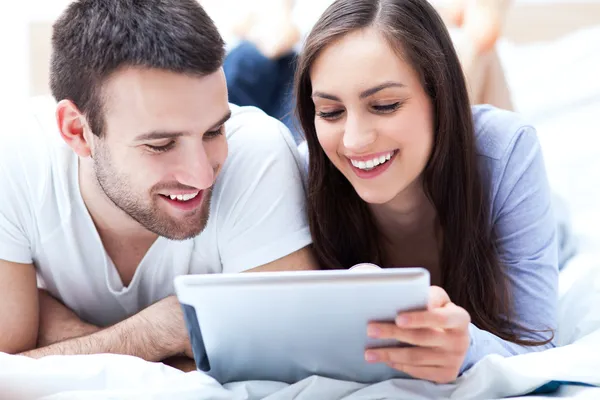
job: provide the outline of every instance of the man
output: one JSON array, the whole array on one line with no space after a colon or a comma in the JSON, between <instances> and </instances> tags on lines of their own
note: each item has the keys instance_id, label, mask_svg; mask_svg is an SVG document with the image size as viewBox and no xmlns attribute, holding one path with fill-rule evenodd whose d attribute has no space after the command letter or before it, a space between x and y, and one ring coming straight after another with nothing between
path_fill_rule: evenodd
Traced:
<instances>
[{"instance_id":1,"label":"man","mask_svg":"<svg viewBox=\"0 0 600 400\"><path fill-rule=\"evenodd\" d=\"M309 248L310 235L304 213L304 194L297 151L290 134L283 125L256 109L229 105L223 69L224 43L212 21L195 0L80 0L72 3L55 24L52 38L51 87L55 101L36 103L31 117L23 122L24 131L4 136L0 156L0 351L38 357L53 354L119 353L133 355L153 362L191 353L180 307L174 295L173 280L176 275L315 268ZM36 278L46 290L37 292Z\"/></svg>"}]
</instances>

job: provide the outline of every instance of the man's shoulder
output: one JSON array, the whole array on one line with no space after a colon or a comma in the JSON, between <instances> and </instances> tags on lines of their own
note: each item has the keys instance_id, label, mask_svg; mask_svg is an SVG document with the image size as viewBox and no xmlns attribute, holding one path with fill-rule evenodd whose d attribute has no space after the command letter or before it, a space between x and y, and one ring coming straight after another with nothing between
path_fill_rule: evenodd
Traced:
<instances>
[{"instance_id":1,"label":"man's shoulder","mask_svg":"<svg viewBox=\"0 0 600 400\"><path fill-rule=\"evenodd\" d=\"M300 249L310 243L310 235L304 212L306 192L301 172L301 159L293 137L284 124L254 107L239 107L231 105L232 115L226 126L229 149L227 159L216 181L211 202L211 210L209 220L204 232L196 239L195 246L196 252L208 248L219 249L215 259L220 260L223 271L240 271L264 265Z\"/></svg>"},{"instance_id":2,"label":"man's shoulder","mask_svg":"<svg viewBox=\"0 0 600 400\"><path fill-rule=\"evenodd\" d=\"M71 205L70 191L77 185L72 185L71 174L74 165L73 152L69 152L67 144L60 145L61 139L54 121L54 103L46 98L34 98L28 103L26 108L19 110L15 116L20 126L2 132L0 151L0 237L4 258L17 262L30 263L39 246L42 236L55 232L55 228L61 226L64 218L68 218Z\"/></svg>"},{"instance_id":3,"label":"man's shoulder","mask_svg":"<svg viewBox=\"0 0 600 400\"><path fill-rule=\"evenodd\" d=\"M273 157L291 157L300 169L302 162L296 144L292 135L285 125L280 121L268 115L257 107L230 105L232 113L230 120L226 124L226 131L229 147L228 164L241 160L256 160L266 156Z\"/></svg>"},{"instance_id":4,"label":"man's shoulder","mask_svg":"<svg viewBox=\"0 0 600 400\"><path fill-rule=\"evenodd\" d=\"M73 155L62 140L58 131L54 117L55 104L52 98L44 96L31 98L26 104L27 108L20 112L18 117L20 121L19 126L9 131L4 131L2 139L3 144L0 148L0 174L3 186L9 184L15 192L10 195L20 197L21 202L38 202L46 196L56 174L67 174Z\"/></svg>"},{"instance_id":5,"label":"man's shoulder","mask_svg":"<svg viewBox=\"0 0 600 400\"><path fill-rule=\"evenodd\" d=\"M279 141L283 140L294 147L294 140L292 135L282 122L270 116L263 111L256 107L250 106L238 106L230 103L230 108L232 113L231 117L226 124L226 134L228 139L234 139L237 141L245 140L244 141L257 143Z\"/></svg>"},{"instance_id":6,"label":"man's shoulder","mask_svg":"<svg viewBox=\"0 0 600 400\"><path fill-rule=\"evenodd\" d=\"M50 155L52 152L61 147L66 148L66 144L62 140L56 123L55 114L56 103L50 96L40 96L38 97L33 97L27 100L24 107L17 111L15 117L18 121L18 125L6 128L2 132L2 139L3 145L0 150L3 154L3 159L12 160L18 156L25 154L32 155L25 157L24 161L29 160L38 163L47 161L51 157L43 157L43 155Z\"/></svg>"},{"instance_id":7,"label":"man's shoulder","mask_svg":"<svg viewBox=\"0 0 600 400\"><path fill-rule=\"evenodd\" d=\"M291 134L284 124L255 107L239 107L231 104L232 116L225 126L229 149L227 158L215 184L211 212L214 211L213 215L229 216L232 209L236 208L243 204L259 201L269 202L281 189L284 183L291 188L305 190L302 175L302 161L294 140Z\"/></svg>"}]
</instances>

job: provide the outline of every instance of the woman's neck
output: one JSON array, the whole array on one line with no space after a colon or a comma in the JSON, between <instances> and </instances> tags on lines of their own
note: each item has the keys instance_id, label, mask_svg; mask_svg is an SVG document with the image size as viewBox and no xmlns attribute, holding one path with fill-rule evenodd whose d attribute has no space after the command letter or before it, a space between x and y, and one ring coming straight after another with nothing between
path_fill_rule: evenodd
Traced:
<instances>
[{"instance_id":1,"label":"woman's neck","mask_svg":"<svg viewBox=\"0 0 600 400\"><path fill-rule=\"evenodd\" d=\"M401 240L405 237L430 233L435 233L436 227L436 211L434 206L426 195L420 182L414 183L389 202L384 204L372 204L370 207L377 225L387 239L392 241Z\"/></svg>"},{"instance_id":2,"label":"woman's neck","mask_svg":"<svg viewBox=\"0 0 600 400\"><path fill-rule=\"evenodd\" d=\"M429 271L431 278L431 283L435 285L441 285L442 277L440 261L442 237L434 206L425 194L420 184L416 184L404 191L391 201L385 204L377 205L371 205L371 209L378 227L381 233L383 257L383 266L390 267L420 267L425 268Z\"/></svg>"}]
</instances>

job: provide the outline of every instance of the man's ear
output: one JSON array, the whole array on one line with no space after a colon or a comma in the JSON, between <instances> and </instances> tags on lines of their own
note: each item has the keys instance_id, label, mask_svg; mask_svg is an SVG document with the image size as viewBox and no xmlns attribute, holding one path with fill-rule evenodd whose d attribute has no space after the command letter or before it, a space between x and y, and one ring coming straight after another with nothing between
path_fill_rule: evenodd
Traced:
<instances>
[{"instance_id":1,"label":"man's ear","mask_svg":"<svg viewBox=\"0 0 600 400\"><path fill-rule=\"evenodd\" d=\"M86 158L91 156L91 140L92 136L84 116L73 102L69 100L62 100L57 104L56 111L56 118L58 127L62 138L73 150L78 156Z\"/></svg>"}]
</instances>

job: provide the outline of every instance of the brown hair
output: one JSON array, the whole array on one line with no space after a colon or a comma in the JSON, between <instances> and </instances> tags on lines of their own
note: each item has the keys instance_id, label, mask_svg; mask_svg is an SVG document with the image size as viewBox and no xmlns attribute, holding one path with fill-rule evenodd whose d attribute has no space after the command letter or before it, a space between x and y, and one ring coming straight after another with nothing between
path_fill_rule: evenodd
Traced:
<instances>
[{"instance_id":1,"label":"brown hair","mask_svg":"<svg viewBox=\"0 0 600 400\"><path fill-rule=\"evenodd\" d=\"M105 125L102 87L109 76L121 68L131 66L160 69L189 75L202 76L215 72L222 66L225 54L224 42L212 20L196 0L148 0L144 1L126 0L79 0L71 3L53 25L50 76L51 91L56 101L69 99L86 115L93 133L99 137L103 136Z\"/></svg>"},{"instance_id":2,"label":"brown hair","mask_svg":"<svg viewBox=\"0 0 600 400\"><path fill-rule=\"evenodd\" d=\"M434 206L443 235L441 262L442 285L454 303L466 309L475 325L504 339L524 345L540 345L550 342L535 342L522 339L516 329L528 331L512 322L513 313L508 280L500 264L494 243L495 237L489 218L489 205L480 175L476 158L473 121L466 85L460 63L445 24L427 0L338 0L327 9L309 35L298 61L296 80L297 115L306 137L309 153L309 191L308 211L315 252L321 267L329 269L348 268L359 262L383 263L380 235L366 203L362 201L349 182L328 159L317 140L314 122L315 110L311 97L310 67L325 47L350 32L371 27L377 29L394 49L420 73L423 86L432 102L434 113L434 143L432 153L423 172L424 191Z\"/></svg>"}]
</instances>

